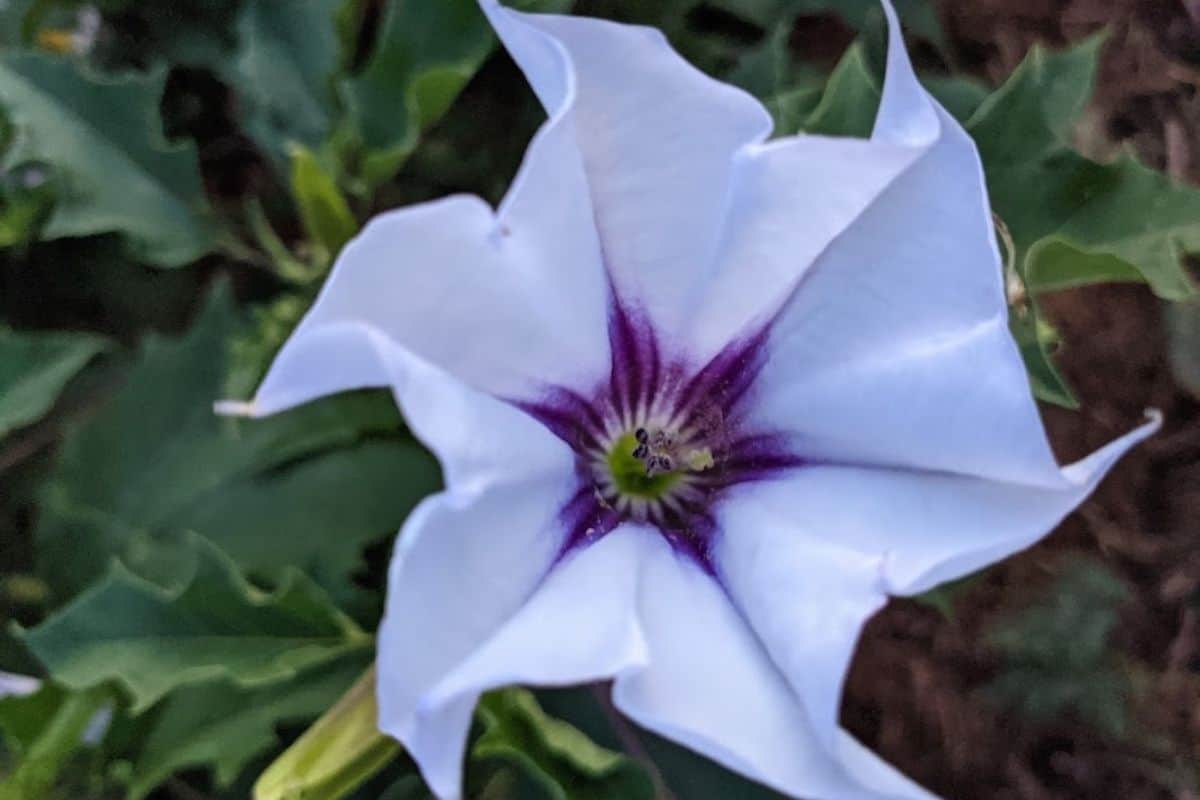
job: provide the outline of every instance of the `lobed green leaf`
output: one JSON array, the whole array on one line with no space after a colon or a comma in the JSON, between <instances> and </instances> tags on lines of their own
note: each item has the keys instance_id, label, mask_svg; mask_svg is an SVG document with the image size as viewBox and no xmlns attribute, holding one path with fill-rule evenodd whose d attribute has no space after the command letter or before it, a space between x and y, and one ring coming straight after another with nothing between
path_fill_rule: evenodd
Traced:
<instances>
[{"instance_id":1,"label":"lobed green leaf","mask_svg":"<svg viewBox=\"0 0 1200 800\"><path fill-rule=\"evenodd\" d=\"M4 160L7 168L34 161L50 164L56 179L56 202L41 235L48 239L118 231L124 235L138 259L165 267L183 266L211 250L215 244L215 234L200 179L195 151L190 145L169 146L164 142L158 106L165 76L162 71L144 76L128 75L119 79L102 79L82 71L74 62L32 52L0 56L0 102L18 133Z\"/></svg>"},{"instance_id":2,"label":"lobed green leaf","mask_svg":"<svg viewBox=\"0 0 1200 800\"><path fill-rule=\"evenodd\" d=\"M106 339L86 334L64 333L18 333L0 327L0 437L18 427L34 422L49 410L63 388L92 358L107 347Z\"/></svg>"}]
</instances>

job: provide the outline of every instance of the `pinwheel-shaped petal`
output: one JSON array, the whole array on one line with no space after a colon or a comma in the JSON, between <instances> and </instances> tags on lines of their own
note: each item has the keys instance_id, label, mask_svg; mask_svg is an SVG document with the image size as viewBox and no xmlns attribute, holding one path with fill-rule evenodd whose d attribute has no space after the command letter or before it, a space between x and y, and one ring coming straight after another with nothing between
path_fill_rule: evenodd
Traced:
<instances>
[{"instance_id":1,"label":"pinwheel-shaped petal","mask_svg":"<svg viewBox=\"0 0 1200 800\"><path fill-rule=\"evenodd\" d=\"M1154 420L1076 464L1060 469L1047 443L1016 346L1008 333L1002 273L978 154L967 134L916 82L889 3L890 43L881 109L870 140L799 136L767 141L769 117L756 100L693 69L655 31L584 18L522 14L483 0L484 11L549 112L506 199L496 211L475 197L452 197L382 215L345 249L318 301L284 348L247 412L267 414L331 392L390 385L412 428L443 462L447 488L414 511L397 540L378 655L381 725L407 745L440 798L459 797L462 758L475 701L482 691L512 683L558 685L612 678L614 704L638 723L794 797L835 799L930 797L841 730L837 718L843 679L863 623L886 601L974 571L1035 542L1084 499L1123 452L1155 429Z\"/></svg>"}]
</instances>

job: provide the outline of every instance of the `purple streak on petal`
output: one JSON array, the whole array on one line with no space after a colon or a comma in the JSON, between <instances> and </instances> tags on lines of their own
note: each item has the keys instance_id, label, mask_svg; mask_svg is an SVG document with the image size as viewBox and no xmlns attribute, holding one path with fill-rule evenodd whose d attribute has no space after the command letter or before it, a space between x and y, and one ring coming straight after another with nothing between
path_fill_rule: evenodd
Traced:
<instances>
[{"instance_id":1,"label":"purple streak on petal","mask_svg":"<svg viewBox=\"0 0 1200 800\"><path fill-rule=\"evenodd\" d=\"M555 435L577 451L581 449L590 450L601 446L605 428L603 417L593 404L577 393L561 387L549 388L537 402L515 401L515 405L540 422Z\"/></svg>"},{"instance_id":2,"label":"purple streak on petal","mask_svg":"<svg viewBox=\"0 0 1200 800\"><path fill-rule=\"evenodd\" d=\"M609 381L611 403L622 417L631 415L637 407L638 400L643 389L642 384L643 367L635 321L631 313L617 301L610 310L608 327L612 360ZM654 348L652 333L646 346Z\"/></svg>"},{"instance_id":3,"label":"purple streak on petal","mask_svg":"<svg viewBox=\"0 0 1200 800\"><path fill-rule=\"evenodd\" d=\"M764 433L746 435L729 443L727 456L720 466L720 483L722 488L744 482L761 480L772 477L785 470L804 466L810 463L790 449L784 435Z\"/></svg>"},{"instance_id":4,"label":"purple streak on petal","mask_svg":"<svg viewBox=\"0 0 1200 800\"><path fill-rule=\"evenodd\" d=\"M602 503L593 486L585 482L564 506L560 513L560 517L566 532L558 559L575 549L591 543L613 530L621 521L620 514Z\"/></svg>"},{"instance_id":5,"label":"purple streak on petal","mask_svg":"<svg viewBox=\"0 0 1200 800\"><path fill-rule=\"evenodd\" d=\"M752 336L728 345L684 385L677 402L677 407L688 424L692 424L708 407L715 406L720 409L724 418L732 418L739 404L753 384L765 360L765 344L767 335L765 330Z\"/></svg>"},{"instance_id":6,"label":"purple streak on petal","mask_svg":"<svg viewBox=\"0 0 1200 800\"><path fill-rule=\"evenodd\" d=\"M681 516L657 527L670 545L677 551L692 559L698 566L712 577L717 579L717 572L711 556L711 548L716 534L716 523L712 516L706 511Z\"/></svg>"}]
</instances>

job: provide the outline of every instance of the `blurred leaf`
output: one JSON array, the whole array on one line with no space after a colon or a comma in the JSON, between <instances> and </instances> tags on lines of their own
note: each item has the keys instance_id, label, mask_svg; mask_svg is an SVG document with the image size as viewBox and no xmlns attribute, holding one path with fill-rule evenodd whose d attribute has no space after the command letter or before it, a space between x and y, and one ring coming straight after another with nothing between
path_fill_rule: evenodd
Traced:
<instances>
[{"instance_id":1,"label":"blurred leaf","mask_svg":"<svg viewBox=\"0 0 1200 800\"><path fill-rule=\"evenodd\" d=\"M666 792L682 800L783 800L783 795L739 775L695 752L638 727L602 706L593 687L579 687L539 690L537 695L547 712L570 723L602 746L616 749L631 738L643 749L647 760L651 761ZM622 730L619 736L613 726L613 719L621 719Z\"/></svg>"},{"instance_id":2,"label":"blurred leaf","mask_svg":"<svg viewBox=\"0 0 1200 800\"><path fill-rule=\"evenodd\" d=\"M969 76L955 75L953 76L922 76L922 83L934 98L946 108L960 123L965 124L990 94L991 88L982 82Z\"/></svg>"},{"instance_id":3,"label":"blurred leaf","mask_svg":"<svg viewBox=\"0 0 1200 800\"><path fill-rule=\"evenodd\" d=\"M164 77L162 73L106 81L84 74L72 62L36 54L9 55L0 60L0 99L18 133L5 161L9 168L31 161L47 162L54 170L57 182L56 203L42 236L52 238L118 231L126 235L138 259L162 266L180 266L213 249L214 236L193 147L165 145L158 108Z\"/></svg>"},{"instance_id":4,"label":"blurred leaf","mask_svg":"<svg viewBox=\"0 0 1200 800\"><path fill-rule=\"evenodd\" d=\"M1166 318L1169 335L1169 351L1171 367L1176 380L1196 398L1200 400L1200 300L1193 299L1186 302L1173 304L1166 308Z\"/></svg>"},{"instance_id":5,"label":"blurred leaf","mask_svg":"<svg viewBox=\"0 0 1200 800\"><path fill-rule=\"evenodd\" d=\"M247 584L229 557L199 536L191 534L184 539L194 561L191 574L182 589L168 590L142 579L117 562L105 579L35 628L24 633L25 642L57 681L72 689L85 689L113 679L130 692L135 715L177 687L225 677L249 687L289 677L301 669L364 646L370 639L332 605L327 595L297 570L287 572L276 590L268 595Z\"/></svg>"},{"instance_id":6,"label":"blurred leaf","mask_svg":"<svg viewBox=\"0 0 1200 800\"><path fill-rule=\"evenodd\" d=\"M316 716L333 704L369 663L370 651L362 651L305 670L292 679L256 689L241 688L224 680L183 688L172 693L161 705L151 727L143 736L145 744L135 761L130 787L131 800L139 800L174 773L185 768L212 766L219 786L229 786L250 761L278 745L277 728L284 723L304 722Z\"/></svg>"},{"instance_id":7,"label":"blurred leaf","mask_svg":"<svg viewBox=\"0 0 1200 800\"><path fill-rule=\"evenodd\" d=\"M37 690L28 695L11 695L0 697L0 731L3 735L6 746L19 754L29 749L37 739L41 731L46 727L62 705L68 694L66 690L48 681L43 681Z\"/></svg>"},{"instance_id":8,"label":"blurred leaf","mask_svg":"<svg viewBox=\"0 0 1200 800\"><path fill-rule=\"evenodd\" d=\"M306 296L306 292L298 291L280 295L266 305L254 307L251 311L253 325L233 337L230 349L228 375L226 382L226 395L233 397L250 396L264 376L274 357L303 317L313 301L313 296Z\"/></svg>"},{"instance_id":9,"label":"blurred leaf","mask_svg":"<svg viewBox=\"0 0 1200 800\"><path fill-rule=\"evenodd\" d=\"M377 800L433 800L432 794L418 775L410 775L402 778L389 787Z\"/></svg>"},{"instance_id":10,"label":"blurred leaf","mask_svg":"<svg viewBox=\"0 0 1200 800\"><path fill-rule=\"evenodd\" d=\"M619 797L623 800L651 799L655 796L653 784L640 766L622 755L599 747L571 725L546 715L530 692L522 689L510 689L487 694L480 701L477 712L485 731L472 748L472 757L508 761L519 767L542 785L547 796L556 800L598 800Z\"/></svg>"},{"instance_id":11,"label":"blurred leaf","mask_svg":"<svg viewBox=\"0 0 1200 800\"><path fill-rule=\"evenodd\" d=\"M1049 53L1036 46L1008 81L981 105L967 125L982 153L993 205L1012 233L1027 288L1035 292L1112 280L1146 280L1159 295L1173 300L1188 296L1194 289L1180 262L1180 253L1200 248L1200 190L1174 185L1168 178L1141 165L1127 154L1109 165L1091 162L1070 149L1070 135L1091 93L1098 54L1104 37L1096 36L1063 53Z\"/></svg>"},{"instance_id":12,"label":"blurred leaf","mask_svg":"<svg viewBox=\"0 0 1200 800\"><path fill-rule=\"evenodd\" d=\"M831 13L839 14L847 24L861 32L882 25L883 17L878 0L707 0L710 4L736 15L764 28L768 28L785 13L792 16ZM894 0L894 4L903 23L909 31L944 50L946 45L945 35L932 0Z\"/></svg>"},{"instance_id":13,"label":"blurred leaf","mask_svg":"<svg viewBox=\"0 0 1200 800\"><path fill-rule=\"evenodd\" d=\"M1118 607L1128 599L1128 591L1100 561L1080 560L1069 564L1057 578L1053 586L1029 608L998 623L987 637L1002 659L1002 670L986 690L993 698L1037 721L1052 719L1069 712L1117 739L1125 734L1127 723L1126 703L1132 689L1129 679L1109 645L1110 634L1118 623Z\"/></svg>"},{"instance_id":14,"label":"blurred leaf","mask_svg":"<svg viewBox=\"0 0 1200 800\"><path fill-rule=\"evenodd\" d=\"M237 324L227 293L218 292L187 338L168 342L151 337L123 388L94 416L65 439L58 468L45 494L37 531L40 572L62 599L95 580L115 554L136 567L146 554L153 558L158 538L183 530L196 530L226 551L245 571L273 576L286 566L297 566L328 588L341 605L354 596L346 577L359 566L363 546L395 532L413 504L438 486L438 470L432 458L404 432L392 400L384 393L356 393L324 400L259 422L217 418L211 410L225 380L227 343Z\"/></svg>"},{"instance_id":15,"label":"blurred leaf","mask_svg":"<svg viewBox=\"0 0 1200 800\"><path fill-rule=\"evenodd\" d=\"M96 715L110 699L109 691L101 687L82 692L64 692L48 687L31 698L23 698L14 705L23 714L37 714L38 720L25 720L21 756L14 771L0 782L0 800L44 800L64 766L84 742L84 735ZM0 701L0 717L12 713L13 706L5 707L6 701Z\"/></svg>"},{"instance_id":16,"label":"blurred leaf","mask_svg":"<svg viewBox=\"0 0 1200 800\"><path fill-rule=\"evenodd\" d=\"M261 775L254 788L254 800L291 800L302 797L306 800L339 800L355 789L395 757L399 751L398 743L378 729L375 672L373 666L354 686Z\"/></svg>"},{"instance_id":17,"label":"blurred leaf","mask_svg":"<svg viewBox=\"0 0 1200 800\"><path fill-rule=\"evenodd\" d=\"M847 51L831 74L820 101L803 126L807 133L836 136L870 137L881 95L879 82L874 75L862 43L855 43Z\"/></svg>"},{"instance_id":18,"label":"blurred leaf","mask_svg":"<svg viewBox=\"0 0 1200 800\"><path fill-rule=\"evenodd\" d=\"M344 93L348 108L350 136L365 148L358 175L372 187L392 177L417 144L419 134L440 118L489 53L494 42L491 30L475 0L443 0L436 2L387 2L372 55L361 72L344 82Z\"/></svg>"},{"instance_id":19,"label":"blurred leaf","mask_svg":"<svg viewBox=\"0 0 1200 800\"><path fill-rule=\"evenodd\" d=\"M358 231L358 224L336 182L311 151L301 145L295 145L290 149L291 161L291 190L300 212L301 219L309 239L321 247L326 261L332 260Z\"/></svg>"},{"instance_id":20,"label":"blurred leaf","mask_svg":"<svg viewBox=\"0 0 1200 800\"><path fill-rule=\"evenodd\" d=\"M44 167L38 164L27 164L8 171L0 179L0 248L25 246L37 238L53 210L55 197L55 183Z\"/></svg>"},{"instance_id":21,"label":"blurred leaf","mask_svg":"<svg viewBox=\"0 0 1200 800\"><path fill-rule=\"evenodd\" d=\"M22 46L29 41L32 32L27 24L32 10L39 0L6 0L0 7L0 46L7 48L14 48Z\"/></svg>"},{"instance_id":22,"label":"blurred leaf","mask_svg":"<svg viewBox=\"0 0 1200 800\"><path fill-rule=\"evenodd\" d=\"M18 333L0 327L0 437L18 427L34 422L49 410L65 385L76 374L97 354L107 347L106 340L91 335L67 333Z\"/></svg>"},{"instance_id":23,"label":"blurred leaf","mask_svg":"<svg viewBox=\"0 0 1200 800\"><path fill-rule=\"evenodd\" d=\"M101 9L105 23L105 35L98 38L94 59L109 68L143 68L160 63L221 71L234 57L236 46L235 21L243 0L172 0L164 3L146 2L142 0L100 0L89 4ZM283 4L291 0L279 0Z\"/></svg>"},{"instance_id":24,"label":"blurred leaf","mask_svg":"<svg viewBox=\"0 0 1200 800\"><path fill-rule=\"evenodd\" d=\"M287 162L287 142L296 142L312 148L318 147L330 134L336 109L332 83L343 58L341 39L335 25L335 16L344 0L246 0L238 21L241 50L232 68L231 83L246 102L245 124L260 146L280 164Z\"/></svg>"},{"instance_id":25,"label":"blurred leaf","mask_svg":"<svg viewBox=\"0 0 1200 800\"><path fill-rule=\"evenodd\" d=\"M197 296L202 293L207 279L202 270L162 270L130 261L119 236L113 234L95 237L62 239L35 243L23 249L0 250L0 316L16 327L97 330L129 344L147 329L179 329L192 314Z\"/></svg>"},{"instance_id":26,"label":"blurred leaf","mask_svg":"<svg viewBox=\"0 0 1200 800\"><path fill-rule=\"evenodd\" d=\"M956 619L956 605L959 600L970 592L975 587L982 576L980 571L939 585L934 588L911 598L916 602L934 609L946 620L952 622Z\"/></svg>"},{"instance_id":27,"label":"blurred leaf","mask_svg":"<svg viewBox=\"0 0 1200 800\"><path fill-rule=\"evenodd\" d=\"M1026 308L1013 309L1009 318L1009 326L1018 345L1030 379L1032 389L1038 399L1069 409L1079 409L1079 402L1053 360L1053 352L1057 345L1057 332L1041 318L1035 302L1031 301Z\"/></svg>"}]
</instances>

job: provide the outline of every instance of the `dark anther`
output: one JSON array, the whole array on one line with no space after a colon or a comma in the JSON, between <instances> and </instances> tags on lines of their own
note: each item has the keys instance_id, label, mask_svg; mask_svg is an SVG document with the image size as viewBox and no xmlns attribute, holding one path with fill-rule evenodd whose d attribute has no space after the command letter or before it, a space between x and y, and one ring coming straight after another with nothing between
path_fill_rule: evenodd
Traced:
<instances>
[{"instance_id":1,"label":"dark anther","mask_svg":"<svg viewBox=\"0 0 1200 800\"><path fill-rule=\"evenodd\" d=\"M639 445L632 453L633 457L643 461L649 453L649 447L644 443Z\"/></svg>"},{"instance_id":2,"label":"dark anther","mask_svg":"<svg viewBox=\"0 0 1200 800\"><path fill-rule=\"evenodd\" d=\"M645 428L638 428L634 435L637 442L644 445L648 442L649 435Z\"/></svg>"}]
</instances>

